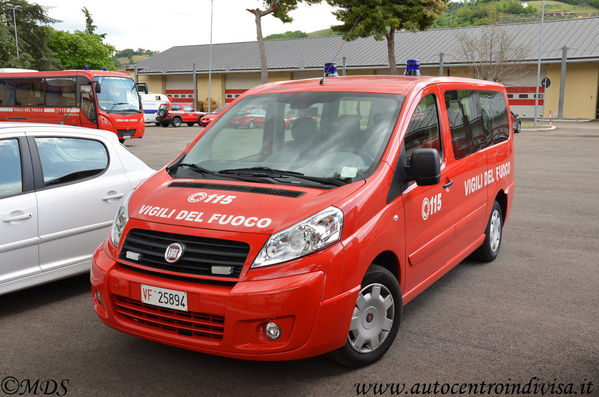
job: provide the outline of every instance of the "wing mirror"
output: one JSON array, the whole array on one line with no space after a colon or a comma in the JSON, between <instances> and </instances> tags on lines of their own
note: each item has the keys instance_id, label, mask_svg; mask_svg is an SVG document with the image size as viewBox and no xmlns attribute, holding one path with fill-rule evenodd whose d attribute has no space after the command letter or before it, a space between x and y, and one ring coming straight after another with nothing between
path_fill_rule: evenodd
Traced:
<instances>
[{"instance_id":1,"label":"wing mirror","mask_svg":"<svg viewBox=\"0 0 599 397\"><path fill-rule=\"evenodd\" d=\"M407 173L411 180L415 180L418 186L429 186L438 184L440 181L440 160L439 153L436 149L428 148L423 148L419 149L416 149L411 155L409 167L406 168Z\"/></svg>"}]
</instances>

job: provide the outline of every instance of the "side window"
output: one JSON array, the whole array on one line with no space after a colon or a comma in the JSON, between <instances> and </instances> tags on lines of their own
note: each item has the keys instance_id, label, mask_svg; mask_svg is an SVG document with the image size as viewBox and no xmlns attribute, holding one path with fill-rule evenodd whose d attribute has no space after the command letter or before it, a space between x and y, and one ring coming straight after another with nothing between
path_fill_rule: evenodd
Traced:
<instances>
[{"instance_id":1,"label":"side window","mask_svg":"<svg viewBox=\"0 0 599 397\"><path fill-rule=\"evenodd\" d=\"M468 90L452 90L445 92L444 96L450 128L453 152L456 159L461 159L475 152L485 145L486 138L483 129L483 117L481 113L478 91Z\"/></svg>"},{"instance_id":2,"label":"side window","mask_svg":"<svg viewBox=\"0 0 599 397\"><path fill-rule=\"evenodd\" d=\"M488 121L486 121L486 139L485 146L491 146L509 139L509 123L507 106L503 93L498 91L480 91L481 107L481 112L487 117Z\"/></svg>"},{"instance_id":3,"label":"side window","mask_svg":"<svg viewBox=\"0 0 599 397\"><path fill-rule=\"evenodd\" d=\"M412 116L404 141L405 150L408 163L413 151L420 148L433 148L438 150L441 158L442 152L441 140L436 99L433 94L429 94L422 99L418 104Z\"/></svg>"},{"instance_id":4,"label":"side window","mask_svg":"<svg viewBox=\"0 0 599 397\"><path fill-rule=\"evenodd\" d=\"M19 148L17 139L5 139L0 141L0 198L10 196L22 192L22 178Z\"/></svg>"},{"instance_id":5,"label":"side window","mask_svg":"<svg viewBox=\"0 0 599 397\"><path fill-rule=\"evenodd\" d=\"M15 84L15 80L4 79L0 79L0 106L13 106L14 104Z\"/></svg>"},{"instance_id":6,"label":"side window","mask_svg":"<svg viewBox=\"0 0 599 397\"><path fill-rule=\"evenodd\" d=\"M75 78L45 78L46 96L45 105L49 107L75 107L77 102L76 99L76 82Z\"/></svg>"},{"instance_id":7,"label":"side window","mask_svg":"<svg viewBox=\"0 0 599 397\"><path fill-rule=\"evenodd\" d=\"M43 106L43 93L42 78L33 78L31 79L16 79L15 102L15 106L30 106L34 107Z\"/></svg>"},{"instance_id":8,"label":"side window","mask_svg":"<svg viewBox=\"0 0 599 397\"><path fill-rule=\"evenodd\" d=\"M42 168L44 182L45 186L49 186L72 182L101 174L108 166L109 157L106 149L104 145L98 141L89 139L69 138L47 137L39 137L35 139L40 157Z\"/></svg>"},{"instance_id":9,"label":"side window","mask_svg":"<svg viewBox=\"0 0 599 397\"><path fill-rule=\"evenodd\" d=\"M181 111L181 105L177 105L173 104L172 107L172 111Z\"/></svg>"}]
</instances>

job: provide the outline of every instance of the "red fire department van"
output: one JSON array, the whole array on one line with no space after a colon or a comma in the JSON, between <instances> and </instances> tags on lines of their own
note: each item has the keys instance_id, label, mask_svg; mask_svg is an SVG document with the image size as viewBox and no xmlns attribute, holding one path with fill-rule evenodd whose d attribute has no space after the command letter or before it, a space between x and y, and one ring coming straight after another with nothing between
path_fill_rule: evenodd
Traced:
<instances>
[{"instance_id":1,"label":"red fire department van","mask_svg":"<svg viewBox=\"0 0 599 397\"><path fill-rule=\"evenodd\" d=\"M172 162L138 187L119 209L109 237L95 252L91 274L93 305L100 319L110 327L146 339L211 354L253 360L291 360L327 353L341 364L357 367L373 363L387 351L397 334L404 305L472 253L485 262L495 259L500 249L503 225L510 213L514 195L514 162L513 139L505 89L501 84L462 78L389 76L355 76L272 83L246 91ZM249 109L264 110L265 125L251 129L236 129L230 120ZM285 114L298 115L292 124L285 123Z\"/></svg>"},{"instance_id":2,"label":"red fire department van","mask_svg":"<svg viewBox=\"0 0 599 397\"><path fill-rule=\"evenodd\" d=\"M92 70L69 70L65 71L0 73L0 121L35 122L71 125L108 130L114 132L122 143L126 139L143 137L145 127L141 102L133 80L127 74L115 72Z\"/></svg>"}]
</instances>

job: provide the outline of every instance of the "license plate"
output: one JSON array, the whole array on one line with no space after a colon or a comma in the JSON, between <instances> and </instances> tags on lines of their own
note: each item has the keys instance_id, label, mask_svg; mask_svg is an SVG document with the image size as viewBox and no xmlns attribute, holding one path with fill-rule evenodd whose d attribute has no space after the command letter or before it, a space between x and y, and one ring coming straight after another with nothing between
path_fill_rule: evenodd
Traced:
<instances>
[{"instance_id":1,"label":"license plate","mask_svg":"<svg viewBox=\"0 0 599 397\"><path fill-rule=\"evenodd\" d=\"M143 303L145 303L157 306L184 311L188 311L187 296L186 292L168 289L145 285L141 284L141 298Z\"/></svg>"}]
</instances>

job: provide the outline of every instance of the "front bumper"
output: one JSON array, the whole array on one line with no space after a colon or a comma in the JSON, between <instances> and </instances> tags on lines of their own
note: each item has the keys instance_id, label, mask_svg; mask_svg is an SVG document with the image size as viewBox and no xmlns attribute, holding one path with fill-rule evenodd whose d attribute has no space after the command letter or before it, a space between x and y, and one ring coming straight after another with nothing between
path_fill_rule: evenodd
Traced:
<instances>
[{"instance_id":1,"label":"front bumper","mask_svg":"<svg viewBox=\"0 0 599 397\"><path fill-rule=\"evenodd\" d=\"M322 299L326 274L322 270L263 280L241 281L227 285L210 284L171 278L139 271L115 262L106 251L103 244L94 254L91 273L93 304L97 314L106 325L126 333L165 344L216 355L253 360L293 360L322 354L340 347L345 343L353 309L359 290L359 286L326 300ZM187 292L188 300L188 312L165 309L141 303L141 284ZM282 336L276 341L272 341L264 334L264 324L269 321L275 321L282 329ZM96 290L100 294L101 302L96 299Z\"/></svg>"}]
</instances>

